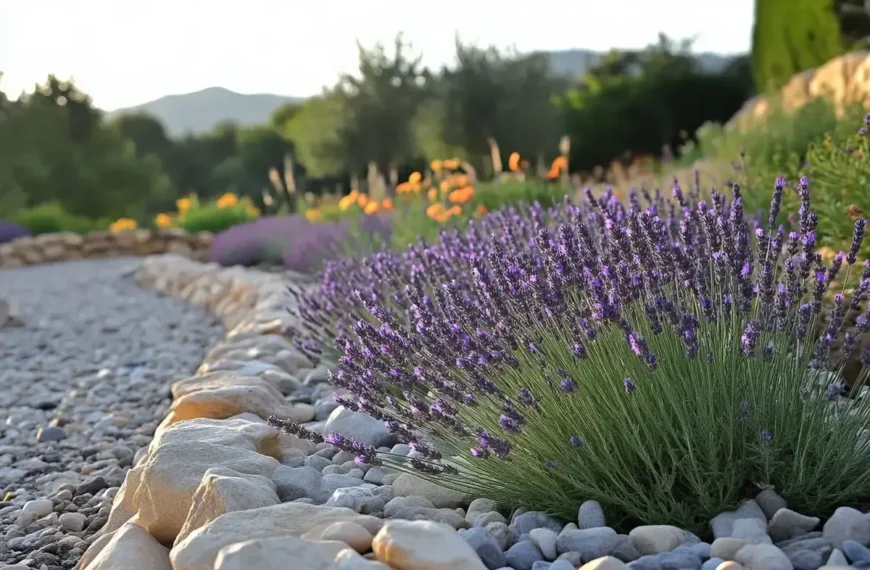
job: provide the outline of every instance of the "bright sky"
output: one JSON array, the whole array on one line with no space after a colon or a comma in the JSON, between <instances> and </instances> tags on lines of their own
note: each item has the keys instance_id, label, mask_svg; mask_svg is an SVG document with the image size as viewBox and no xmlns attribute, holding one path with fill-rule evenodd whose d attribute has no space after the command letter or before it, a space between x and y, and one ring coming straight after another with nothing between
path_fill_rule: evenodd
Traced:
<instances>
[{"instance_id":1,"label":"bright sky","mask_svg":"<svg viewBox=\"0 0 870 570\"><path fill-rule=\"evenodd\" d=\"M533 2L478 0L145 0L0 0L0 88L13 97L54 73L63 79L75 78L76 84L91 96L98 107L108 110L139 104L169 94L186 93L217 85L239 92L308 96L319 92L323 86L333 84L340 73L355 70L357 38L367 47L379 41L389 44L400 30L430 66L452 62L456 33L466 42L530 50L638 48L655 42L660 31L675 39L696 37L695 51L737 53L749 51L754 0L719 2L699 0L537 0Z\"/></svg>"}]
</instances>

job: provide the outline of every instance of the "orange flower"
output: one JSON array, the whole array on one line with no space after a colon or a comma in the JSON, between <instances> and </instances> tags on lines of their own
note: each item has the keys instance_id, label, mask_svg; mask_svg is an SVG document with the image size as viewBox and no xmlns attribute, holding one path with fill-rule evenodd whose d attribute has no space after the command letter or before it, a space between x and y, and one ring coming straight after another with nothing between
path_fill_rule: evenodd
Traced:
<instances>
[{"instance_id":1,"label":"orange flower","mask_svg":"<svg viewBox=\"0 0 870 570\"><path fill-rule=\"evenodd\" d=\"M376 201L373 200L368 202L364 208L364 213L369 215L377 213L380 209L380 204Z\"/></svg>"},{"instance_id":2,"label":"orange flower","mask_svg":"<svg viewBox=\"0 0 870 570\"><path fill-rule=\"evenodd\" d=\"M441 170L442 166L442 161L440 160L433 160L430 164L430 166L431 170L436 171L436 172Z\"/></svg>"},{"instance_id":3,"label":"orange flower","mask_svg":"<svg viewBox=\"0 0 870 570\"><path fill-rule=\"evenodd\" d=\"M384 210L389 211L393 211L394 207L392 200L388 199L384 199L381 204L381 206Z\"/></svg>"},{"instance_id":4,"label":"orange flower","mask_svg":"<svg viewBox=\"0 0 870 570\"><path fill-rule=\"evenodd\" d=\"M466 186L456 190L452 191L448 196L449 201L454 204L463 204L469 201L472 197L474 193L474 188L470 186Z\"/></svg>"},{"instance_id":5,"label":"orange flower","mask_svg":"<svg viewBox=\"0 0 870 570\"><path fill-rule=\"evenodd\" d=\"M459 205L455 205L450 208L446 211L448 212L452 215L457 216L455 215L459 215L462 213L462 209Z\"/></svg>"},{"instance_id":6,"label":"orange flower","mask_svg":"<svg viewBox=\"0 0 870 570\"><path fill-rule=\"evenodd\" d=\"M365 208L366 204L368 204L369 200L369 198L366 194L362 193L358 195L357 199L357 203L358 207L363 208Z\"/></svg>"},{"instance_id":7,"label":"orange flower","mask_svg":"<svg viewBox=\"0 0 870 570\"><path fill-rule=\"evenodd\" d=\"M459 160L454 158L455 159L450 159L442 161L442 165L444 169L451 170L456 170L459 166Z\"/></svg>"},{"instance_id":8,"label":"orange flower","mask_svg":"<svg viewBox=\"0 0 870 570\"><path fill-rule=\"evenodd\" d=\"M514 172L518 170L520 165L520 156L518 152L514 152L510 154L508 162L509 169Z\"/></svg>"},{"instance_id":9,"label":"orange flower","mask_svg":"<svg viewBox=\"0 0 870 570\"><path fill-rule=\"evenodd\" d=\"M433 188L428 191L428 198L431 202L432 201L436 200L438 195L437 191Z\"/></svg>"},{"instance_id":10,"label":"orange flower","mask_svg":"<svg viewBox=\"0 0 870 570\"><path fill-rule=\"evenodd\" d=\"M440 183L440 188L441 192L446 192L450 190L451 184L449 180L445 180Z\"/></svg>"},{"instance_id":11,"label":"orange flower","mask_svg":"<svg viewBox=\"0 0 870 570\"><path fill-rule=\"evenodd\" d=\"M429 217L434 219L438 214L442 213L443 209L444 209L443 204L439 203L435 203L430 205L426 210L426 215Z\"/></svg>"},{"instance_id":12,"label":"orange flower","mask_svg":"<svg viewBox=\"0 0 870 570\"><path fill-rule=\"evenodd\" d=\"M411 173L408 179L408 183L409 182L412 184L417 184L422 180L422 176L420 172L415 171Z\"/></svg>"},{"instance_id":13,"label":"orange flower","mask_svg":"<svg viewBox=\"0 0 870 570\"><path fill-rule=\"evenodd\" d=\"M402 194L410 192L414 190L414 185L410 182L403 182L397 185L396 190L398 194Z\"/></svg>"},{"instance_id":14,"label":"orange flower","mask_svg":"<svg viewBox=\"0 0 870 570\"><path fill-rule=\"evenodd\" d=\"M305 216L308 221L314 222L322 220L323 216L321 212L317 209L310 209L305 211Z\"/></svg>"},{"instance_id":15,"label":"orange flower","mask_svg":"<svg viewBox=\"0 0 870 570\"><path fill-rule=\"evenodd\" d=\"M481 204L477 207L476 212L478 215L482 216L486 214L487 214L487 210L485 206Z\"/></svg>"},{"instance_id":16,"label":"orange flower","mask_svg":"<svg viewBox=\"0 0 870 570\"><path fill-rule=\"evenodd\" d=\"M345 211L356 203L358 196L353 193L347 195L340 199L338 203L338 207L340 211Z\"/></svg>"},{"instance_id":17,"label":"orange flower","mask_svg":"<svg viewBox=\"0 0 870 570\"><path fill-rule=\"evenodd\" d=\"M563 156L559 156L552 162L550 170L547 176L551 180L559 177L562 171L568 169L568 163L567 158Z\"/></svg>"}]
</instances>

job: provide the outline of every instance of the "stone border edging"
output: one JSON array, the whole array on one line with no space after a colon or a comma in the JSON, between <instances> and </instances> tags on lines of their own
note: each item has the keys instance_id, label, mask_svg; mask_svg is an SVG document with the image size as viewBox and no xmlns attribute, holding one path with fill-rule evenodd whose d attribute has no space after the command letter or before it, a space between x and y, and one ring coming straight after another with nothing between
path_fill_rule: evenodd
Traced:
<instances>
[{"instance_id":1,"label":"stone border edging","mask_svg":"<svg viewBox=\"0 0 870 570\"><path fill-rule=\"evenodd\" d=\"M264 421L272 414L304 424L316 418L314 406L289 396L305 384L325 381L325 368L315 366L280 333L296 323L295 298L286 289L288 279L304 287L312 278L288 272L281 274L195 262L176 254L147 257L136 273L138 284L210 310L226 326L226 339L210 350L195 376L172 383L172 405L148 447L139 450L114 499L106 526L89 539L90 545L78 564L80 570L257 570L283 567L291 560L294 567L324 570L487 570L477 553L456 531L479 513L458 508L468 497L408 475L392 475L395 484L380 486L381 493L348 485L363 479L338 473L322 474L312 466L295 467L331 445L313 443L279 431ZM369 437L374 423L387 435L382 422L337 406L322 427ZM381 506L370 514L357 503L357 499Z\"/></svg>"},{"instance_id":2,"label":"stone border edging","mask_svg":"<svg viewBox=\"0 0 870 570\"><path fill-rule=\"evenodd\" d=\"M69 232L50 233L31 237L22 237L0 245L0 268L15 267L45 263L83 259L119 257L124 256L144 256L168 253L177 254L196 259L205 259L214 238L210 232L189 233L175 229L137 229L118 232L96 231L81 235Z\"/></svg>"},{"instance_id":3,"label":"stone border edging","mask_svg":"<svg viewBox=\"0 0 870 570\"><path fill-rule=\"evenodd\" d=\"M286 404L281 389L291 390L301 385L293 377L314 366L279 333L296 320L287 309L296 303L286 290L286 276L239 267L224 268L214 264L199 263L178 255L170 254L146 257L134 276L140 285L204 308L219 319L227 331L225 340L211 349L195 376L174 383L172 387L173 405L147 448L140 449L114 501L106 526L96 536L77 567L88 570L115 568L126 562L143 569L212 568L170 560L168 546L226 512L278 504L273 483L261 475L277 468L282 448L310 448L313 444L284 435L262 421L272 413L306 422L314 418L313 408L307 404ZM198 494L221 504L220 482L241 474L250 474L249 497L234 497L236 503L190 509ZM214 482L213 492L203 490Z\"/></svg>"}]
</instances>

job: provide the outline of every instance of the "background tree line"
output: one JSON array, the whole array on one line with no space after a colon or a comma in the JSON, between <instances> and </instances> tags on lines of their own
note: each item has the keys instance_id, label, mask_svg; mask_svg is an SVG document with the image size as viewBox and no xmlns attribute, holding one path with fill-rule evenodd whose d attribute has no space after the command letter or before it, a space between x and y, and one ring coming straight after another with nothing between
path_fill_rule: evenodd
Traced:
<instances>
[{"instance_id":1,"label":"background tree line","mask_svg":"<svg viewBox=\"0 0 870 570\"><path fill-rule=\"evenodd\" d=\"M748 57L735 57L725 69L714 73L701 68L687 42L675 43L662 36L657 44L635 51L612 51L581 78L553 74L545 53L527 54L456 43L455 63L438 69L428 69L400 36L392 46L359 47L359 68L316 97L276 109L268 123L248 128L225 122L206 134L171 137L159 121L143 113L106 119L76 87L54 77L13 103L0 92L0 212L55 200L75 214L97 217L143 217L170 207L176 198L193 192L207 198L231 191L262 204L264 189L321 192L346 191L373 166L395 181L425 167L431 159L457 157L473 165L482 179L492 176L492 141L497 142L503 160L516 151L533 164L546 164L557 155L561 136L571 137L571 171L589 171L626 154L659 156L665 144L675 149L706 121L726 121L754 91Z\"/></svg>"}]
</instances>

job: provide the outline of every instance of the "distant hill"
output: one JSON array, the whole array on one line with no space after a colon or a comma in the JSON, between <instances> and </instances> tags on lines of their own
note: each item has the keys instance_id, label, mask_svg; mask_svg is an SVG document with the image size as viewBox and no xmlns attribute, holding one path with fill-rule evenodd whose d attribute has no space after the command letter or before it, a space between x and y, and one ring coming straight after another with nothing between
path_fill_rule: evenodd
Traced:
<instances>
[{"instance_id":1,"label":"distant hill","mask_svg":"<svg viewBox=\"0 0 870 570\"><path fill-rule=\"evenodd\" d=\"M194 93L170 95L132 107L108 112L109 117L125 114L142 112L155 116L165 125L169 134L176 136L190 132L196 134L206 132L222 121L232 121L244 126L265 123L272 112L285 103L305 101L304 97L281 96L272 94L241 94L222 87L211 87ZM603 53L582 49L567 50L548 52L552 68L557 74L579 78L598 62ZM713 72L722 70L733 56L701 52L697 57L703 69Z\"/></svg>"},{"instance_id":2,"label":"distant hill","mask_svg":"<svg viewBox=\"0 0 870 570\"><path fill-rule=\"evenodd\" d=\"M199 133L208 131L222 121L232 121L244 126L265 123L273 110L288 102L301 102L306 98L263 94L242 94L220 87L213 87L192 93L167 96L129 108L119 109L108 113L109 117L125 114L138 113L145 113L155 116L165 125L170 135L181 135L188 132Z\"/></svg>"}]
</instances>

